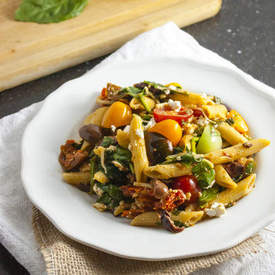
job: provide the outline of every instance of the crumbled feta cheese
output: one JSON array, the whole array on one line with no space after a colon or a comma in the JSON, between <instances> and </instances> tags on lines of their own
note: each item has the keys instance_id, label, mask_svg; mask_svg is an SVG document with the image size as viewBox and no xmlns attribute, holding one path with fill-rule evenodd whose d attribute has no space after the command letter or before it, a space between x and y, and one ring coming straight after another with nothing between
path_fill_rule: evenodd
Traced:
<instances>
[{"instance_id":1,"label":"crumbled feta cheese","mask_svg":"<svg viewBox=\"0 0 275 275\"><path fill-rule=\"evenodd\" d=\"M179 101L175 101L171 99L169 99L168 102L169 107L174 110L176 111L180 111L181 107L181 102Z\"/></svg>"},{"instance_id":2,"label":"crumbled feta cheese","mask_svg":"<svg viewBox=\"0 0 275 275\"><path fill-rule=\"evenodd\" d=\"M144 138L144 134L143 130L139 129L136 130L136 135L141 138Z\"/></svg>"},{"instance_id":3,"label":"crumbled feta cheese","mask_svg":"<svg viewBox=\"0 0 275 275\"><path fill-rule=\"evenodd\" d=\"M168 95L170 94L170 90L166 89L168 90L164 90L164 92L167 96Z\"/></svg>"},{"instance_id":4,"label":"crumbled feta cheese","mask_svg":"<svg viewBox=\"0 0 275 275\"><path fill-rule=\"evenodd\" d=\"M160 103L156 104L156 109L160 110L164 110L167 105L168 107L168 103L164 102L166 103Z\"/></svg>"},{"instance_id":5,"label":"crumbled feta cheese","mask_svg":"<svg viewBox=\"0 0 275 275\"><path fill-rule=\"evenodd\" d=\"M176 159L176 160L180 161L181 160L181 156L177 156Z\"/></svg>"},{"instance_id":6,"label":"crumbled feta cheese","mask_svg":"<svg viewBox=\"0 0 275 275\"><path fill-rule=\"evenodd\" d=\"M155 118L151 118L147 124L144 128L144 130L147 130L155 125L156 123L154 119Z\"/></svg>"},{"instance_id":7,"label":"crumbled feta cheese","mask_svg":"<svg viewBox=\"0 0 275 275\"><path fill-rule=\"evenodd\" d=\"M210 217L220 217L226 214L226 210L224 204L220 203L214 202L211 206L210 208L206 208L205 211L206 214Z\"/></svg>"},{"instance_id":8,"label":"crumbled feta cheese","mask_svg":"<svg viewBox=\"0 0 275 275\"><path fill-rule=\"evenodd\" d=\"M110 127L113 133L114 131L115 133L116 127L117 126L112 125Z\"/></svg>"},{"instance_id":9,"label":"crumbled feta cheese","mask_svg":"<svg viewBox=\"0 0 275 275\"><path fill-rule=\"evenodd\" d=\"M197 124L201 126L205 126L205 125L209 124L209 122L206 118L201 116L197 121Z\"/></svg>"},{"instance_id":10,"label":"crumbled feta cheese","mask_svg":"<svg viewBox=\"0 0 275 275\"><path fill-rule=\"evenodd\" d=\"M126 133L129 133L130 131L130 125L128 125L126 126L125 127L123 131Z\"/></svg>"},{"instance_id":11,"label":"crumbled feta cheese","mask_svg":"<svg viewBox=\"0 0 275 275\"><path fill-rule=\"evenodd\" d=\"M99 188L95 183L93 186L93 190L99 198L100 197L103 195L103 190Z\"/></svg>"}]
</instances>

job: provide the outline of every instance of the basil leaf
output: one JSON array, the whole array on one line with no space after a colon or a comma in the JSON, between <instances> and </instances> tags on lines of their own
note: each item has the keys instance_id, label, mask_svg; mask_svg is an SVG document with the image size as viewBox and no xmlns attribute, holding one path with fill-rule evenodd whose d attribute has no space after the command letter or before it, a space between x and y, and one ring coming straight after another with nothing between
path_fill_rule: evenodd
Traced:
<instances>
[{"instance_id":1,"label":"basil leaf","mask_svg":"<svg viewBox=\"0 0 275 275\"><path fill-rule=\"evenodd\" d=\"M195 177L197 178L199 186L203 189L206 189L212 186L214 182L215 178L215 171L210 162L204 159L202 161L197 164L192 168L192 172Z\"/></svg>"},{"instance_id":2,"label":"basil leaf","mask_svg":"<svg viewBox=\"0 0 275 275\"><path fill-rule=\"evenodd\" d=\"M213 187L202 191L202 195L199 198L199 204L202 209L208 202L209 202L215 199L216 198L219 191L219 188L216 186Z\"/></svg>"},{"instance_id":3,"label":"basil leaf","mask_svg":"<svg viewBox=\"0 0 275 275\"><path fill-rule=\"evenodd\" d=\"M88 3L88 0L23 0L18 8L15 13L15 20L28 22L45 23L55 23L69 19L78 16L84 9Z\"/></svg>"}]
</instances>

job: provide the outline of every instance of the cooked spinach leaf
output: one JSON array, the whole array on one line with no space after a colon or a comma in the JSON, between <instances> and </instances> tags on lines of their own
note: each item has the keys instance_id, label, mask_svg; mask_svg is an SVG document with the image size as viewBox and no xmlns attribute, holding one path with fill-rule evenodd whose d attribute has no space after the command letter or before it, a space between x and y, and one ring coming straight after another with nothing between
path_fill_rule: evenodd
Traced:
<instances>
[{"instance_id":1,"label":"cooked spinach leaf","mask_svg":"<svg viewBox=\"0 0 275 275\"><path fill-rule=\"evenodd\" d=\"M128 180L127 176L131 170L130 163L131 165L131 152L127 149L121 147L117 145L113 150L110 150L106 149L104 153L104 163L106 170L102 167L100 161L98 161L99 169L100 170L105 173L112 183L116 185L122 185L129 181ZM118 163L114 163L114 161L116 162Z\"/></svg>"},{"instance_id":2,"label":"cooked spinach leaf","mask_svg":"<svg viewBox=\"0 0 275 275\"><path fill-rule=\"evenodd\" d=\"M111 137L105 136L104 137L100 145L103 147L107 148L108 147L111 145L115 145L116 143L115 139Z\"/></svg>"},{"instance_id":3,"label":"cooked spinach leaf","mask_svg":"<svg viewBox=\"0 0 275 275\"><path fill-rule=\"evenodd\" d=\"M206 189L212 186L214 182L215 178L215 171L213 167L210 162L204 159L202 161L198 163L192 168L192 172L195 177L197 178L199 186L203 189Z\"/></svg>"},{"instance_id":4,"label":"cooked spinach leaf","mask_svg":"<svg viewBox=\"0 0 275 275\"><path fill-rule=\"evenodd\" d=\"M123 199L123 195L121 190L116 185L110 184L103 185L101 184L97 184L97 187L101 189L103 192L102 196L97 200L97 202L102 203L106 205L108 209L112 210L117 206L118 206L120 201Z\"/></svg>"},{"instance_id":5,"label":"cooked spinach leaf","mask_svg":"<svg viewBox=\"0 0 275 275\"><path fill-rule=\"evenodd\" d=\"M213 186L213 187L202 191L202 195L199 198L199 204L201 208L204 208L207 203L215 199L216 198L219 191L219 188L217 186Z\"/></svg>"},{"instance_id":6,"label":"cooked spinach leaf","mask_svg":"<svg viewBox=\"0 0 275 275\"><path fill-rule=\"evenodd\" d=\"M90 160L90 172L91 176L90 185L90 194L94 193L93 192L94 180L94 176L96 169L96 156L93 156Z\"/></svg>"},{"instance_id":7,"label":"cooked spinach leaf","mask_svg":"<svg viewBox=\"0 0 275 275\"><path fill-rule=\"evenodd\" d=\"M88 0L23 0L18 8L15 13L15 19L19 21L31 22L42 23L55 23L69 19L78 16L84 9L88 3Z\"/></svg>"},{"instance_id":8,"label":"cooked spinach leaf","mask_svg":"<svg viewBox=\"0 0 275 275\"><path fill-rule=\"evenodd\" d=\"M130 151L127 149L123 148L119 146L118 146L116 150L113 154L113 156L114 160L115 160L125 165L128 165L131 160L131 156L132 156Z\"/></svg>"}]
</instances>

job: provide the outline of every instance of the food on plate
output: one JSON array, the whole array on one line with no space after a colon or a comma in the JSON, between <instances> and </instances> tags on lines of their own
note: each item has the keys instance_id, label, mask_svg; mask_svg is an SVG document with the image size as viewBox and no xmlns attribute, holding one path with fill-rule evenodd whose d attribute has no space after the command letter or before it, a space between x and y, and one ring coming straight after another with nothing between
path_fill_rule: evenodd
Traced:
<instances>
[{"instance_id":1,"label":"food on plate","mask_svg":"<svg viewBox=\"0 0 275 275\"><path fill-rule=\"evenodd\" d=\"M103 105L87 116L79 130L80 141L68 140L60 149L59 161L64 171L63 176L64 181L97 198L93 206L100 211L111 211L113 215L129 218L132 226L162 226L172 232L180 232L202 220L225 215L228 207L232 206L240 199L253 190L256 176L255 172L256 166L255 154L270 144L269 140L260 138L254 139L249 135L249 128L243 116L236 110L230 110L216 96L185 91L178 83L163 84L145 81L124 88L108 83L97 99L97 103Z\"/></svg>"}]
</instances>

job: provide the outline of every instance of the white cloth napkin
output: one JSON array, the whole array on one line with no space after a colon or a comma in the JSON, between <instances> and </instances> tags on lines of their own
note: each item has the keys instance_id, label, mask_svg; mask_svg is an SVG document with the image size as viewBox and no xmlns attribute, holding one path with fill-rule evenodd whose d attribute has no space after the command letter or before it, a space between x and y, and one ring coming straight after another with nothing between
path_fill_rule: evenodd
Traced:
<instances>
[{"instance_id":1,"label":"white cloth napkin","mask_svg":"<svg viewBox=\"0 0 275 275\"><path fill-rule=\"evenodd\" d=\"M34 117L41 106L41 103L36 103L24 109L19 112L5 117L0 120L0 234L0 241L27 270L32 274L41 274L45 273L45 266L37 245L34 239L31 222L32 210L32 206L23 189L20 176L21 160L21 140L24 129L30 120ZM147 32L127 43L113 54L107 58L92 70L88 74L100 67L106 66L123 61L147 57L175 56L194 57L198 58L203 61L213 62L222 66L227 66L239 71L233 64L214 53L202 47L188 34L181 30L173 23L168 23L160 27ZM268 226L269 231L263 229L260 233L265 241L266 252L251 256L246 256L233 259L221 264L196 272L197 275L208 274L275 274L275 234L272 230L275 232L275 224ZM243 72L244 77L250 77Z\"/></svg>"}]
</instances>

